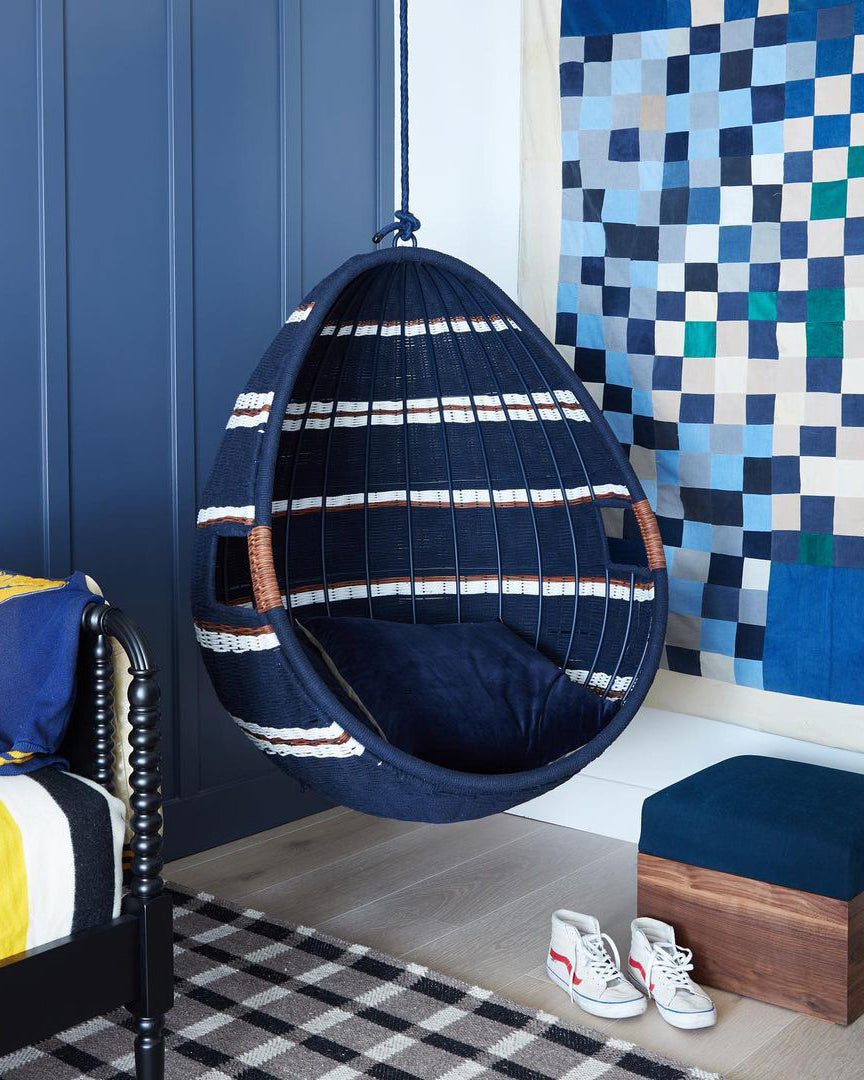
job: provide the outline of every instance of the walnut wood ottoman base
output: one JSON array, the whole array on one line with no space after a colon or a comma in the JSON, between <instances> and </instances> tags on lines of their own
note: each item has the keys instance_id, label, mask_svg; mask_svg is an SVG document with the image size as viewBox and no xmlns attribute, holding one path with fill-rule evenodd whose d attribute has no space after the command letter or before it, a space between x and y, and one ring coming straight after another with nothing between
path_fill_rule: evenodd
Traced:
<instances>
[{"instance_id":1,"label":"walnut wood ottoman base","mask_svg":"<svg viewBox=\"0 0 864 1080\"><path fill-rule=\"evenodd\" d=\"M864 891L847 902L640 853L638 857L638 915L660 919L674 925L678 942L693 949L698 964L694 976L701 983L826 1019L845 1026L864 1012Z\"/></svg>"}]
</instances>

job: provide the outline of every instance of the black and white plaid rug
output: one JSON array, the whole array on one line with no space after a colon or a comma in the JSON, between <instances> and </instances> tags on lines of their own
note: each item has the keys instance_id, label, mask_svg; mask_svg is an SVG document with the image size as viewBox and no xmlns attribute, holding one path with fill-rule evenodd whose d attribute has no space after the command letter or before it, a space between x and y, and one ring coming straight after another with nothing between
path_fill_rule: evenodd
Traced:
<instances>
[{"instance_id":1,"label":"black and white plaid rug","mask_svg":"<svg viewBox=\"0 0 864 1080\"><path fill-rule=\"evenodd\" d=\"M529 1010L416 964L405 964L359 945L348 944L304 927L293 928L203 894L197 897L174 888L177 997L167 1025L166 1080L350 1080L366 1076L382 1080L467 1080L493 1076L532 1080L718 1080L714 1074L674 1064L623 1041L565 1024L549 1013ZM39 1045L0 1058L0 1075L6 1080L70 1080L84 1076L107 1080L134 1080L132 1040L127 1014L122 1010L81 1025Z\"/></svg>"}]
</instances>

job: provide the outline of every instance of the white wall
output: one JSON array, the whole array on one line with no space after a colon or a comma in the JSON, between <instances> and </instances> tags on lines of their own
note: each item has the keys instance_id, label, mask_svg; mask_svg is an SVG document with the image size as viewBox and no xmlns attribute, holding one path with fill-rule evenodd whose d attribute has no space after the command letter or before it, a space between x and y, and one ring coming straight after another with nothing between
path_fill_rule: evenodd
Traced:
<instances>
[{"instance_id":1,"label":"white wall","mask_svg":"<svg viewBox=\"0 0 864 1080\"><path fill-rule=\"evenodd\" d=\"M515 298L517 290L519 218L521 0L409 0L411 210L422 220L418 242L456 256L475 266ZM400 203L398 130L397 116L396 204ZM397 31L396 98L398 111L398 35ZM394 2L397 25L399 4Z\"/></svg>"}]
</instances>

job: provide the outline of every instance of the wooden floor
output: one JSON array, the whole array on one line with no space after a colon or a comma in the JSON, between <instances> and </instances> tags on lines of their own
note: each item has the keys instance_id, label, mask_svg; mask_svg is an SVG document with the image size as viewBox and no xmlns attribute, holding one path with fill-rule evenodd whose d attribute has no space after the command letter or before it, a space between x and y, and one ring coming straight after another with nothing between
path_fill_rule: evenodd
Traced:
<instances>
[{"instance_id":1,"label":"wooden floor","mask_svg":"<svg viewBox=\"0 0 864 1080\"><path fill-rule=\"evenodd\" d=\"M687 1033L674 1030L660 1019L654 1006L641 1018L606 1022L583 1013L544 977L549 915L559 906L596 914L624 953L629 944L629 923L635 912L635 847L628 843L507 815L452 825L423 825L375 819L339 808L168 865L165 876L183 885L243 903L292 923L302 923L491 989L525 1005L553 1012L576 1024L597 1028L675 1059L724 1074L730 1080L847 1080L864 1076L864 1018L847 1030L728 993L715 992L719 1018L714 1030Z\"/></svg>"}]
</instances>

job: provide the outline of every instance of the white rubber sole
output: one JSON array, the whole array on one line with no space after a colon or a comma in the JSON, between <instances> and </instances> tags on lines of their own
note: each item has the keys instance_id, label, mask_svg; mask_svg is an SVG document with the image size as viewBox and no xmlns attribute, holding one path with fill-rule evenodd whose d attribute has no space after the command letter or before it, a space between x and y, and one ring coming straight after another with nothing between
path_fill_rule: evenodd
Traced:
<instances>
[{"instance_id":1,"label":"white rubber sole","mask_svg":"<svg viewBox=\"0 0 864 1080\"><path fill-rule=\"evenodd\" d=\"M573 1001L585 1012L602 1018L615 1019L635 1017L645 1013L648 1003L647 999L640 993L638 997L625 1002L609 1003L599 1001L587 997L574 988L573 995ZM565 980L554 971L547 962L546 968L547 974L551 981L569 995L569 987Z\"/></svg>"},{"instance_id":2,"label":"white rubber sole","mask_svg":"<svg viewBox=\"0 0 864 1080\"><path fill-rule=\"evenodd\" d=\"M684 1030L695 1030L715 1026L717 1017L716 1008L693 1013L679 1012L667 1009L654 1000L660 1015L671 1026Z\"/></svg>"}]
</instances>

